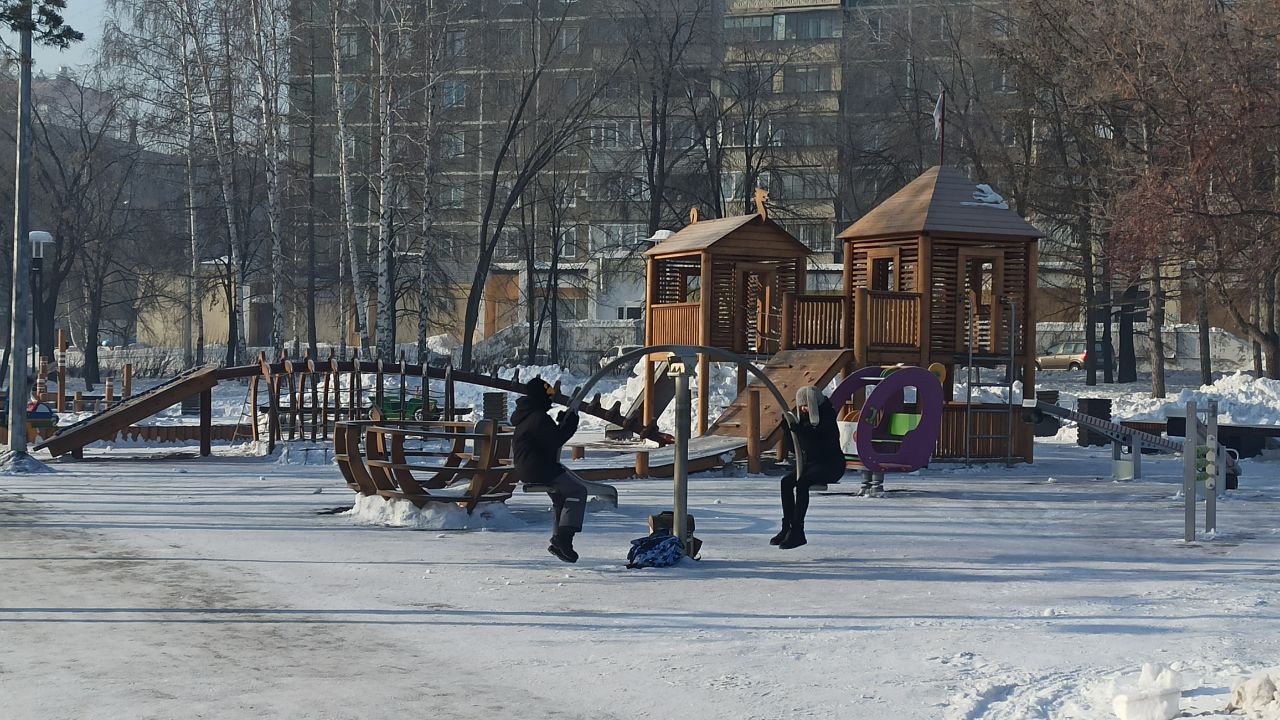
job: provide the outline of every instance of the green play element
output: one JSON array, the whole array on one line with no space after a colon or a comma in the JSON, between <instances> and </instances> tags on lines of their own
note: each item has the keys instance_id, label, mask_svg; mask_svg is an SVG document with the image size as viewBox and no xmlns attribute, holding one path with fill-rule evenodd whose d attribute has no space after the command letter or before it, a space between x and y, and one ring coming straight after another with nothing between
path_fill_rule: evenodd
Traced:
<instances>
[{"instance_id":1,"label":"green play element","mask_svg":"<svg viewBox=\"0 0 1280 720\"><path fill-rule=\"evenodd\" d=\"M900 437L904 436L919 425L922 416L918 414L902 413L895 413L890 416L888 432L894 436Z\"/></svg>"},{"instance_id":2,"label":"green play element","mask_svg":"<svg viewBox=\"0 0 1280 720\"><path fill-rule=\"evenodd\" d=\"M896 438L903 437L918 426L922 415L907 413L894 413L889 416L888 433ZM858 461L859 457L855 454L845 453L845 461ZM898 443L902 440L892 439L879 439L875 442L888 443Z\"/></svg>"},{"instance_id":3,"label":"green play element","mask_svg":"<svg viewBox=\"0 0 1280 720\"><path fill-rule=\"evenodd\" d=\"M383 417L391 419L409 419L438 420L441 416L440 410L434 398L429 400L426 412L422 412L424 404L422 397L407 397L404 404L403 413L400 404L399 396L384 396L380 407ZM376 406L376 397L370 397L370 407Z\"/></svg>"}]
</instances>

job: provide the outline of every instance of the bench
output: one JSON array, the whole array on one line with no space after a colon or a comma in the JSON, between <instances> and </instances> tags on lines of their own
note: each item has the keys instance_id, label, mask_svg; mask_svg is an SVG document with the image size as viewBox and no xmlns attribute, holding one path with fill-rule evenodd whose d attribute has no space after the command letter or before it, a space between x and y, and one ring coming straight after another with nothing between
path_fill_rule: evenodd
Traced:
<instances>
[{"instance_id":1,"label":"bench","mask_svg":"<svg viewBox=\"0 0 1280 720\"><path fill-rule=\"evenodd\" d=\"M364 462L375 485L377 495L391 499L406 499L421 508L432 502L453 502L464 506L470 514L482 502L506 500L511 497L515 482L509 466L502 465L498 458L499 435L495 422L482 420L463 432L457 423L414 422L411 427L400 424L371 424L364 428L365 440ZM442 451L408 450L405 445L408 439L445 441L449 449ZM437 462L411 462L410 457L432 458Z\"/></svg>"}]
</instances>

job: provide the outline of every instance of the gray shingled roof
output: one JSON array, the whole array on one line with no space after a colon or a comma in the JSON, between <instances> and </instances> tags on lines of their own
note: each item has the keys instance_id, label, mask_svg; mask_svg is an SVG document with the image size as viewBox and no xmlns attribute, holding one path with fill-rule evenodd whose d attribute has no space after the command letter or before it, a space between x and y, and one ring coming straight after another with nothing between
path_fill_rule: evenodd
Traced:
<instances>
[{"instance_id":1,"label":"gray shingled roof","mask_svg":"<svg viewBox=\"0 0 1280 720\"><path fill-rule=\"evenodd\" d=\"M854 238L920 234L924 232L941 234L954 233L1000 237L1042 238L1046 235L1010 209L982 201L982 193L974 182L951 167L934 166L838 235L842 238Z\"/></svg>"}]
</instances>

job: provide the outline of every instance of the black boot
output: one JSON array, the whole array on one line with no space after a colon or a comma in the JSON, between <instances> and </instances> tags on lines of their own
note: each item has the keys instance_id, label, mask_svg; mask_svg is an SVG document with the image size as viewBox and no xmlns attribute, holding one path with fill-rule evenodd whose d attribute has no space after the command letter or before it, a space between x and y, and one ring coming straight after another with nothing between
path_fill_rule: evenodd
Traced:
<instances>
[{"instance_id":1,"label":"black boot","mask_svg":"<svg viewBox=\"0 0 1280 720\"><path fill-rule=\"evenodd\" d=\"M561 560L568 563L576 563L579 557L578 553L573 549L572 542L575 531L561 529L557 529L551 539L548 549L549 552Z\"/></svg>"},{"instance_id":2,"label":"black boot","mask_svg":"<svg viewBox=\"0 0 1280 720\"><path fill-rule=\"evenodd\" d=\"M805 536L803 525L792 526L786 536L779 545L779 549L791 549L807 544Z\"/></svg>"},{"instance_id":3,"label":"black boot","mask_svg":"<svg viewBox=\"0 0 1280 720\"><path fill-rule=\"evenodd\" d=\"M781 530L769 540L769 545L780 545L785 539L790 530L790 522L784 519L781 525Z\"/></svg>"}]
</instances>

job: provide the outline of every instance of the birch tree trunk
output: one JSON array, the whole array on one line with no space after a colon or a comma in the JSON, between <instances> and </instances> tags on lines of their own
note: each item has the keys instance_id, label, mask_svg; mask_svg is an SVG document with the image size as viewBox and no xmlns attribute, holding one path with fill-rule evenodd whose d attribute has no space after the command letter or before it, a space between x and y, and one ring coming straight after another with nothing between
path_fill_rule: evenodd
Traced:
<instances>
[{"instance_id":1,"label":"birch tree trunk","mask_svg":"<svg viewBox=\"0 0 1280 720\"><path fill-rule=\"evenodd\" d=\"M393 358L395 354L395 297L391 267L394 238L393 217L397 187L394 164L394 86L391 61L392 44L385 17L385 8L379 8L377 26L378 50L377 54L378 68L376 76L379 114L379 170L378 185L379 227L377 250L377 347L383 358Z\"/></svg>"},{"instance_id":2,"label":"birch tree trunk","mask_svg":"<svg viewBox=\"0 0 1280 720\"><path fill-rule=\"evenodd\" d=\"M264 169L267 192L267 213L271 261L271 296L272 314L270 343L273 350L280 350L285 344L284 312L284 289L286 282L283 241L283 209L281 197L281 126L283 118L280 108L280 89L283 67L279 28L280 21L275 0L255 0L252 14L254 29L256 63L260 93L260 106L265 158Z\"/></svg>"},{"instance_id":3,"label":"birch tree trunk","mask_svg":"<svg viewBox=\"0 0 1280 720\"><path fill-rule=\"evenodd\" d=\"M187 305L189 326L184 334L184 365L190 368L193 364L204 365L203 295L201 279L201 244L198 232L196 169L195 157L197 142L195 98L196 90L191 74L186 33L182 34L183 60L181 64L187 144L186 153L187 215L190 246L190 277L187 284ZM193 331L197 334L193 358L190 351Z\"/></svg>"},{"instance_id":4,"label":"birch tree trunk","mask_svg":"<svg viewBox=\"0 0 1280 720\"><path fill-rule=\"evenodd\" d=\"M367 349L369 341L369 292L363 281L364 273L354 229L354 194L350 174L352 162L350 136L346 115L346 95L342 64L341 7L338 0L334 0L331 5L331 38L332 42L335 119L338 143L339 176L341 221L346 247L349 257L349 266L356 304L354 315L360 351Z\"/></svg>"}]
</instances>

